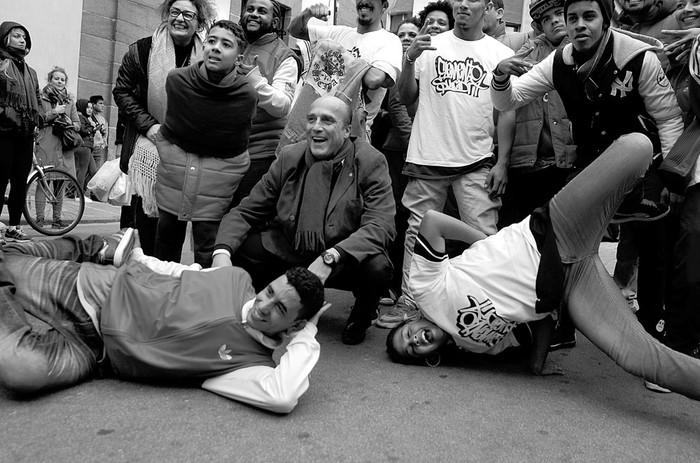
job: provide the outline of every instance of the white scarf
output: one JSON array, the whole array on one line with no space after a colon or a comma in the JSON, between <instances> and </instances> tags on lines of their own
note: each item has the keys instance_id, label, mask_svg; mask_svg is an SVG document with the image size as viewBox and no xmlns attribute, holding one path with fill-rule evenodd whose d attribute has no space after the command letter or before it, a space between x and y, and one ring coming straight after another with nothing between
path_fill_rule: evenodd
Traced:
<instances>
[{"instance_id":1,"label":"white scarf","mask_svg":"<svg viewBox=\"0 0 700 463\"><path fill-rule=\"evenodd\" d=\"M161 124L164 122L167 105L167 98L165 86L168 73L172 70L176 68L176 60L175 47L166 24L154 31L150 55L148 65L148 92L147 97L148 113L156 119ZM202 41L199 35L195 34L194 39L195 42L191 53L189 62L194 63L199 59L202 53Z\"/></svg>"}]
</instances>

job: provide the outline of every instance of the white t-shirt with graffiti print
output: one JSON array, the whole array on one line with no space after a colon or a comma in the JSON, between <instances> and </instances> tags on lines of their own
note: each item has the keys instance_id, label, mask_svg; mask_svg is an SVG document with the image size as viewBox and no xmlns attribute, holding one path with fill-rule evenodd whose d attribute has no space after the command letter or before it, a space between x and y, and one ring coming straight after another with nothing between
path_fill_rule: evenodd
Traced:
<instances>
[{"instance_id":1,"label":"white t-shirt with graffiti print","mask_svg":"<svg viewBox=\"0 0 700 463\"><path fill-rule=\"evenodd\" d=\"M535 313L536 293L536 280L540 259L540 255L530 229L528 216L524 221L505 228L496 234L474 243L460 255L448 260L446 253L439 253L432 249L422 236L418 235L412 260L408 285L417 305L426 317L450 335L459 347L468 352L491 354L497 354L509 347L519 345L512 331L517 324L542 319L549 315Z\"/></svg>"},{"instance_id":2,"label":"white t-shirt with graffiti print","mask_svg":"<svg viewBox=\"0 0 700 463\"><path fill-rule=\"evenodd\" d=\"M323 39L332 39L344 47L356 58L361 58L368 62L371 66L384 72L396 83L402 64L402 48L400 40L397 36L384 29L374 31L361 34L354 28L346 26L329 26L309 25L308 28L310 41L314 44ZM371 124L381 107L382 101L386 92L386 88L380 88L367 91L368 102L366 107L367 113L367 126L371 128Z\"/></svg>"},{"instance_id":3,"label":"white t-shirt with graffiti print","mask_svg":"<svg viewBox=\"0 0 700 463\"><path fill-rule=\"evenodd\" d=\"M513 55L513 51L498 41L486 35L479 40L467 41L456 37L451 30L431 38L431 44L437 50L426 50L417 58L414 68L419 87L419 101L408 148L407 162L422 165L446 167L461 167L470 165L492 155L494 128L493 107L490 94L492 71L501 60Z\"/></svg>"}]
</instances>

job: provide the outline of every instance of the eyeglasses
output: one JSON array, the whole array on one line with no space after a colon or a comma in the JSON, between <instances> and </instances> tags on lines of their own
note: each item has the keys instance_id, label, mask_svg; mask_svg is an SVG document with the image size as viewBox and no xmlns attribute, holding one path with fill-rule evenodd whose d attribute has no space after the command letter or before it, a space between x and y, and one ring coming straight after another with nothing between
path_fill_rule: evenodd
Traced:
<instances>
[{"instance_id":1,"label":"eyeglasses","mask_svg":"<svg viewBox=\"0 0 700 463\"><path fill-rule=\"evenodd\" d=\"M183 11L176 8L172 8L169 12L169 16L173 18L176 18L182 14L184 20L190 22L196 19L197 15L196 13L189 11Z\"/></svg>"}]
</instances>

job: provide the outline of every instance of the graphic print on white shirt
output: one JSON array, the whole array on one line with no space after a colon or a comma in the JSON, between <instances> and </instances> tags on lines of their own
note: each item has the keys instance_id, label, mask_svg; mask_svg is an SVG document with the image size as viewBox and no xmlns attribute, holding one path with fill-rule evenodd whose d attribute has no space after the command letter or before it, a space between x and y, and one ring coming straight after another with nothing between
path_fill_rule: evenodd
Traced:
<instances>
[{"instance_id":1,"label":"graphic print on white shirt","mask_svg":"<svg viewBox=\"0 0 700 463\"><path fill-rule=\"evenodd\" d=\"M435 59L436 77L432 79L431 84L439 95L443 96L448 92L464 93L464 94L478 98L481 91L488 91L489 87L485 82L488 72L480 62L469 57L463 60L447 60L440 56Z\"/></svg>"},{"instance_id":2,"label":"graphic print on white shirt","mask_svg":"<svg viewBox=\"0 0 700 463\"><path fill-rule=\"evenodd\" d=\"M517 324L503 319L497 313L492 301L488 298L480 302L473 296L468 295L467 299L470 305L457 310L457 318L456 322L459 336L473 341L488 347L492 347L502 340Z\"/></svg>"}]
</instances>

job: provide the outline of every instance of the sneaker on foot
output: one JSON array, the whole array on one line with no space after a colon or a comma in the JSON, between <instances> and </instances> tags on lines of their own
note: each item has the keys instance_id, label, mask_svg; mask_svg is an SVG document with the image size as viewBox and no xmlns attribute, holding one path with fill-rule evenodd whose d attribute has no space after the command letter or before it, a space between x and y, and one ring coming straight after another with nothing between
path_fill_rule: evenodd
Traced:
<instances>
[{"instance_id":1,"label":"sneaker on foot","mask_svg":"<svg viewBox=\"0 0 700 463\"><path fill-rule=\"evenodd\" d=\"M576 346L576 334L574 330L565 334L564 330L556 329L549 348L549 352L557 350L568 348L572 348Z\"/></svg>"},{"instance_id":2,"label":"sneaker on foot","mask_svg":"<svg viewBox=\"0 0 700 463\"><path fill-rule=\"evenodd\" d=\"M669 393L673 392L671 390L658 385L649 381L645 380L645 386L648 390L659 393Z\"/></svg>"},{"instance_id":3,"label":"sneaker on foot","mask_svg":"<svg viewBox=\"0 0 700 463\"><path fill-rule=\"evenodd\" d=\"M411 303L407 303L404 297L400 296L394 308L377 319L376 326L389 329L394 327L406 320L412 320L418 318L420 313L417 307Z\"/></svg>"},{"instance_id":4,"label":"sneaker on foot","mask_svg":"<svg viewBox=\"0 0 700 463\"><path fill-rule=\"evenodd\" d=\"M67 221L62 220L58 219L60 220L54 220L52 223L52 229L60 229L67 228L69 224Z\"/></svg>"},{"instance_id":5,"label":"sneaker on foot","mask_svg":"<svg viewBox=\"0 0 700 463\"><path fill-rule=\"evenodd\" d=\"M84 202L87 203L91 203L94 201L90 198L91 197L86 195L85 197L84 195ZM79 202L79 198L77 198L74 200Z\"/></svg>"},{"instance_id":6,"label":"sneaker on foot","mask_svg":"<svg viewBox=\"0 0 700 463\"><path fill-rule=\"evenodd\" d=\"M642 199L640 203L633 208L623 211L618 210L614 215L610 223L623 223L635 221L639 221L646 222L658 220L664 217L669 213L670 209L668 205L662 203L658 203L648 199Z\"/></svg>"},{"instance_id":7,"label":"sneaker on foot","mask_svg":"<svg viewBox=\"0 0 700 463\"><path fill-rule=\"evenodd\" d=\"M12 228L9 227L5 229L5 238L7 241L22 242L30 241L32 239L23 231L22 231L20 227Z\"/></svg>"},{"instance_id":8,"label":"sneaker on foot","mask_svg":"<svg viewBox=\"0 0 700 463\"><path fill-rule=\"evenodd\" d=\"M386 306L391 306L395 305L397 301L397 297L395 292L393 290L389 289L386 295L379 299L379 305Z\"/></svg>"},{"instance_id":9,"label":"sneaker on foot","mask_svg":"<svg viewBox=\"0 0 700 463\"><path fill-rule=\"evenodd\" d=\"M112 265L119 267L128 260L134 245L134 228L125 228L114 234L104 238L102 247L98 253L97 259L97 263L104 265Z\"/></svg>"}]
</instances>

